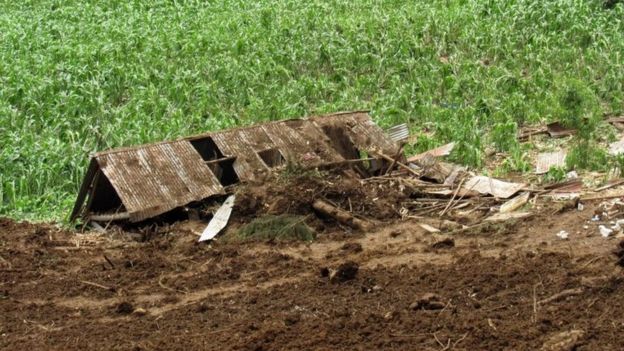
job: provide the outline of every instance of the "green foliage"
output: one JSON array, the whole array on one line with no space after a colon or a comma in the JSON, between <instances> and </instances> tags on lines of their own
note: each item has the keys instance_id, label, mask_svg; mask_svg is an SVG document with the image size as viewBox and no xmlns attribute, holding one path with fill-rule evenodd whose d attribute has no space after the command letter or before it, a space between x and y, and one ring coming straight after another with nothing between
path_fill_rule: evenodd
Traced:
<instances>
[{"instance_id":1,"label":"green foliage","mask_svg":"<svg viewBox=\"0 0 624 351\"><path fill-rule=\"evenodd\" d=\"M577 141L566 157L566 166L570 169L587 169L595 171L606 171L610 168L612 164L606 151L598 146L592 141L581 140Z\"/></svg>"},{"instance_id":2,"label":"green foliage","mask_svg":"<svg viewBox=\"0 0 624 351\"><path fill-rule=\"evenodd\" d=\"M548 171L544 176L544 181L548 183L553 183L560 182L566 179L566 176L567 172L564 168L560 167L551 167Z\"/></svg>"},{"instance_id":3,"label":"green foliage","mask_svg":"<svg viewBox=\"0 0 624 351\"><path fill-rule=\"evenodd\" d=\"M421 153L442 145L442 144L437 142L436 138L435 138L423 133L424 134L415 134L415 139L416 139L415 143L411 145L407 145L404 147L404 151L409 154L414 154Z\"/></svg>"},{"instance_id":4,"label":"green foliage","mask_svg":"<svg viewBox=\"0 0 624 351\"><path fill-rule=\"evenodd\" d=\"M517 172L522 173L530 171L532 166L528 154L525 150L523 146L517 144L512 146L508 156L502 163L502 168L506 173L511 172Z\"/></svg>"},{"instance_id":5,"label":"green foliage","mask_svg":"<svg viewBox=\"0 0 624 351\"><path fill-rule=\"evenodd\" d=\"M561 112L559 118L562 123L577 130L576 136L583 141L591 140L594 136L594 133L601 119L598 100L594 92L584 83L572 79L565 83L559 97L559 101Z\"/></svg>"},{"instance_id":6,"label":"green foliage","mask_svg":"<svg viewBox=\"0 0 624 351\"><path fill-rule=\"evenodd\" d=\"M271 215L267 215L255 219L241 228L237 233L238 239L249 240L274 241L311 241L315 239L315 232L304 223L305 217L284 215L275 216Z\"/></svg>"},{"instance_id":7,"label":"green foliage","mask_svg":"<svg viewBox=\"0 0 624 351\"><path fill-rule=\"evenodd\" d=\"M500 151L509 151L518 148L519 144L517 140L517 126L516 122L512 121L506 121L508 122L495 123L490 134L492 141L496 147Z\"/></svg>"},{"instance_id":8,"label":"green foliage","mask_svg":"<svg viewBox=\"0 0 624 351\"><path fill-rule=\"evenodd\" d=\"M263 121L352 109L370 109L376 121L385 127L408 121L413 128L428 123L436 132L432 144L457 141L452 159L476 167L482 165L489 129L501 134L492 138L500 150L515 148L504 141L510 126L565 116L574 124L589 117L589 134L594 133L593 120L603 112L621 112L624 101L624 70L620 69L624 42L624 7L616 4L604 10L601 1L475 0L423 1L273 1L142 1L26 0L0 3L0 215L40 219L60 219L68 214L87 164L88 154L106 148L149 142ZM578 82L576 86L557 82Z\"/></svg>"},{"instance_id":9,"label":"green foliage","mask_svg":"<svg viewBox=\"0 0 624 351\"><path fill-rule=\"evenodd\" d=\"M624 177L624 155L618 155L613 157L612 161L610 162L613 168L619 172L620 177Z\"/></svg>"}]
</instances>

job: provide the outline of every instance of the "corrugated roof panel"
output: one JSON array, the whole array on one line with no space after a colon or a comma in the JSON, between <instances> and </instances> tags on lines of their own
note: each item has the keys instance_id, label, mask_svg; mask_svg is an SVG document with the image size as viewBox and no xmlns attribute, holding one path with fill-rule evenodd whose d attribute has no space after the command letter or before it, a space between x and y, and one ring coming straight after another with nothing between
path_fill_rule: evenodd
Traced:
<instances>
[{"instance_id":1,"label":"corrugated roof panel","mask_svg":"<svg viewBox=\"0 0 624 351\"><path fill-rule=\"evenodd\" d=\"M132 221L138 221L161 214L177 207L215 195L224 193L223 188L217 179L204 162L199 154L188 141L182 140L169 143L161 143L147 146L137 149L124 150L119 152L98 155L96 158L102 171L114 187L129 213Z\"/></svg>"},{"instance_id":2,"label":"corrugated roof panel","mask_svg":"<svg viewBox=\"0 0 624 351\"><path fill-rule=\"evenodd\" d=\"M316 155L315 151L311 146L309 142L311 138L307 139L303 137L295 130L286 124L267 124L262 126L263 129L275 145L282 153L285 158L294 162L301 162L304 155ZM305 123L310 123L307 121L302 121Z\"/></svg>"},{"instance_id":3,"label":"corrugated roof panel","mask_svg":"<svg viewBox=\"0 0 624 351\"><path fill-rule=\"evenodd\" d=\"M357 112L352 114L333 115L326 118L319 118L315 121L325 124L332 123L346 126L346 132L353 141L356 147L361 150L378 150L388 155L392 155L396 154L398 147L396 143L392 141L380 127L372 121L367 112Z\"/></svg>"},{"instance_id":4,"label":"corrugated roof panel","mask_svg":"<svg viewBox=\"0 0 624 351\"><path fill-rule=\"evenodd\" d=\"M409 135L409 131L408 127L406 123L403 123L392 127L387 130L386 131L387 135L389 136L392 141L397 142L403 141L407 139Z\"/></svg>"},{"instance_id":5,"label":"corrugated roof panel","mask_svg":"<svg viewBox=\"0 0 624 351\"><path fill-rule=\"evenodd\" d=\"M255 128L237 129L229 131L219 132L212 135L213 140L224 156L237 157L232 166L241 181L246 181L254 179L261 173L268 171L256 152L272 146L271 142L264 132L259 128Z\"/></svg>"},{"instance_id":6,"label":"corrugated roof panel","mask_svg":"<svg viewBox=\"0 0 624 351\"><path fill-rule=\"evenodd\" d=\"M397 146L386 133L373 122L366 111L339 113L305 119L279 121L195 136L180 140L106 151L93 156L103 173L117 193L132 221L137 221L155 216L194 201L199 201L211 196L224 193L223 187L211 169L202 158L201 152L211 163L215 154L226 158L220 163L224 168L217 168L219 173L232 167L239 181L256 180L271 172L273 161L264 161L274 148L279 150L282 157L306 166L315 167L342 161L346 158L340 143L348 143L360 150L380 150L389 155L395 155ZM76 217L84 202L88 186L93 183L94 174L92 170L87 173L72 216ZM220 153L204 155L205 147L218 147ZM229 183L232 179L230 174L223 179ZM341 132L328 134L328 130L338 130ZM89 214L90 208L86 208L84 214ZM357 153L348 158L358 158ZM198 146L199 153L193 146Z\"/></svg>"},{"instance_id":7,"label":"corrugated roof panel","mask_svg":"<svg viewBox=\"0 0 624 351\"><path fill-rule=\"evenodd\" d=\"M297 126L291 125L297 132L305 137L309 146L313 151L316 156L318 156L318 159L310 159L301 156L304 156L299 154L300 162L307 166L319 166L325 163L333 163L346 160L332 146L332 142L321 128L311 120L304 120L305 123L301 123Z\"/></svg>"}]
</instances>

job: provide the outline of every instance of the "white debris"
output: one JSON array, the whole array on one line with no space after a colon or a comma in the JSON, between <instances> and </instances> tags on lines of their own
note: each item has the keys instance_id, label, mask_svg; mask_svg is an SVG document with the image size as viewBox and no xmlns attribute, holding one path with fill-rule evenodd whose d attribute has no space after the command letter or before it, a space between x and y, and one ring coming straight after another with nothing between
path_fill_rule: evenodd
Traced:
<instances>
[{"instance_id":1,"label":"white debris","mask_svg":"<svg viewBox=\"0 0 624 351\"><path fill-rule=\"evenodd\" d=\"M583 225L583 229L589 229L589 226L587 225Z\"/></svg>"},{"instance_id":2,"label":"white debris","mask_svg":"<svg viewBox=\"0 0 624 351\"><path fill-rule=\"evenodd\" d=\"M618 155L624 153L624 141L622 140L609 144L609 154L614 155Z\"/></svg>"},{"instance_id":3,"label":"white debris","mask_svg":"<svg viewBox=\"0 0 624 351\"><path fill-rule=\"evenodd\" d=\"M577 179L578 177L578 175L576 171L571 171L566 174L566 178L569 179Z\"/></svg>"},{"instance_id":4,"label":"white debris","mask_svg":"<svg viewBox=\"0 0 624 351\"><path fill-rule=\"evenodd\" d=\"M611 227L612 230L617 232L621 231L621 226L619 224L615 224L612 226Z\"/></svg>"},{"instance_id":5,"label":"white debris","mask_svg":"<svg viewBox=\"0 0 624 351\"><path fill-rule=\"evenodd\" d=\"M620 219L615 221L616 225L620 226L624 226L624 219Z\"/></svg>"},{"instance_id":6,"label":"white debris","mask_svg":"<svg viewBox=\"0 0 624 351\"><path fill-rule=\"evenodd\" d=\"M578 211L582 211L584 210L584 206L583 204L579 202L577 205L577 209Z\"/></svg>"},{"instance_id":7,"label":"white debris","mask_svg":"<svg viewBox=\"0 0 624 351\"><path fill-rule=\"evenodd\" d=\"M564 240L568 239L569 233L567 231L563 230L562 230L556 234L556 236L563 240Z\"/></svg>"},{"instance_id":8,"label":"white debris","mask_svg":"<svg viewBox=\"0 0 624 351\"><path fill-rule=\"evenodd\" d=\"M216 212L206 228L204 230L198 241L201 242L213 239L221 230L227 226L228 221L231 214L235 199L235 195L230 195Z\"/></svg>"},{"instance_id":9,"label":"white debris","mask_svg":"<svg viewBox=\"0 0 624 351\"><path fill-rule=\"evenodd\" d=\"M613 232L613 230L608 228L603 225L600 225L599 227L599 231L601 235L602 236L606 238L610 236Z\"/></svg>"},{"instance_id":10,"label":"white debris","mask_svg":"<svg viewBox=\"0 0 624 351\"><path fill-rule=\"evenodd\" d=\"M600 216L598 215L594 215L591 219L591 221L595 222L600 221Z\"/></svg>"}]
</instances>

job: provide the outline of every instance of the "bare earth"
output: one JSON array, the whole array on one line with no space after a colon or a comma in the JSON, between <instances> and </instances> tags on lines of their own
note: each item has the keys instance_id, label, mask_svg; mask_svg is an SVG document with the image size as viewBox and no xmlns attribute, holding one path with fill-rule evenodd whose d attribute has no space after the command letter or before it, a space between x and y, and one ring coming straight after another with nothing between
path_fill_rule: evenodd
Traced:
<instances>
[{"instance_id":1,"label":"bare earth","mask_svg":"<svg viewBox=\"0 0 624 351\"><path fill-rule=\"evenodd\" d=\"M413 221L395 220L367 234L349 234L339 229L323 233L313 244L218 241L210 245L196 245L196 237L184 222L166 233L139 243L123 234L75 234L47 225L35 225L0 219L0 348L8 350L77 349L134 350L220 350L335 349L450 350L610 350L624 349L624 340L618 336L624 327L624 301L622 273L613 254L617 240L600 237L594 226L583 229L594 210L590 204L582 211L572 210L552 216L547 208L530 219L455 234L450 241L443 235L427 233ZM335 268L350 260L360 265L355 279L331 283L322 270ZM554 235L564 228L571 234L569 240L561 240ZM435 294L428 303L423 303L424 294Z\"/></svg>"}]
</instances>

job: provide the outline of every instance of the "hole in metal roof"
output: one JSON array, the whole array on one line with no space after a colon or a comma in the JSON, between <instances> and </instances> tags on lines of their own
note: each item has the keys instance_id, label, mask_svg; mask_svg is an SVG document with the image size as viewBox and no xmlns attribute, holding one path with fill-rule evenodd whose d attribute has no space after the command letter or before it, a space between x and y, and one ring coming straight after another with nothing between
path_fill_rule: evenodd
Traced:
<instances>
[{"instance_id":1,"label":"hole in metal roof","mask_svg":"<svg viewBox=\"0 0 624 351\"><path fill-rule=\"evenodd\" d=\"M271 148L257 152L257 153L264 163L268 168L273 168L278 167L285 164L285 159L282 154L279 150L275 148Z\"/></svg>"},{"instance_id":2,"label":"hole in metal roof","mask_svg":"<svg viewBox=\"0 0 624 351\"><path fill-rule=\"evenodd\" d=\"M210 161L206 163L211 170L219 181L222 186L226 186L235 184L241 182L233 166L236 159L235 157L229 157L227 158L223 158L218 160Z\"/></svg>"},{"instance_id":3,"label":"hole in metal roof","mask_svg":"<svg viewBox=\"0 0 624 351\"><path fill-rule=\"evenodd\" d=\"M223 158L224 156L215 143L211 137L207 137L189 141L195 149L201 156L203 160L207 161L219 159Z\"/></svg>"}]
</instances>

